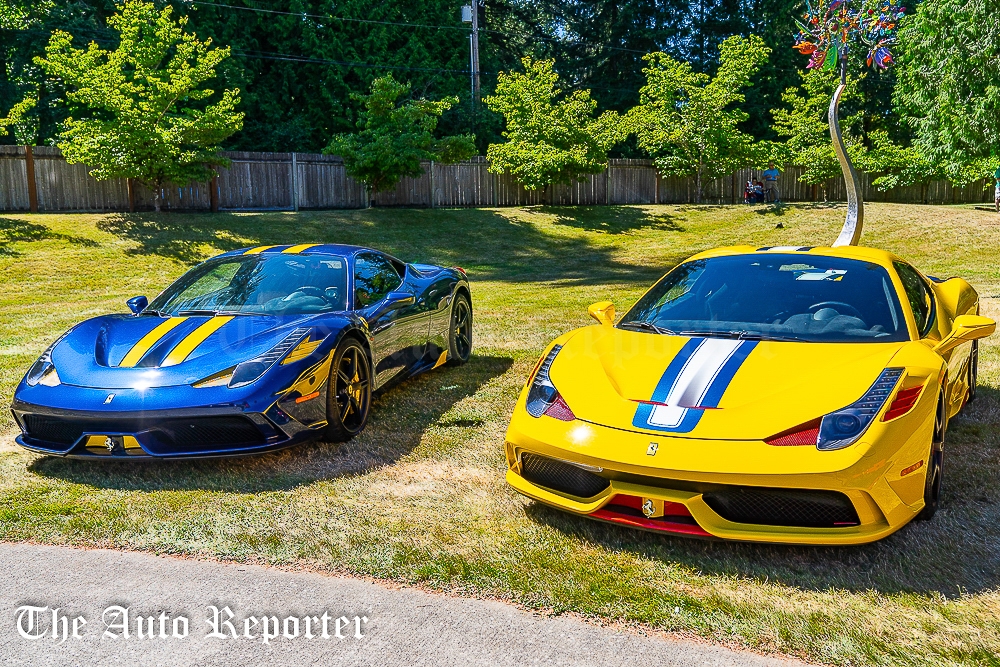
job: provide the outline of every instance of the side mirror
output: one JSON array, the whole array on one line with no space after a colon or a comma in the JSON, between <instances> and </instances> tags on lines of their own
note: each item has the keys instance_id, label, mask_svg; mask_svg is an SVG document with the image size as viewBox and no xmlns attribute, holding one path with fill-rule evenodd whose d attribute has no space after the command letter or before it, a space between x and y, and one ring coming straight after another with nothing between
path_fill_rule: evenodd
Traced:
<instances>
[{"instance_id":1,"label":"side mirror","mask_svg":"<svg viewBox=\"0 0 1000 667\"><path fill-rule=\"evenodd\" d=\"M612 302L608 301L603 301L592 304L588 308L588 312L590 316L603 325L611 326L614 322L615 316L615 308Z\"/></svg>"},{"instance_id":2,"label":"side mirror","mask_svg":"<svg viewBox=\"0 0 1000 667\"><path fill-rule=\"evenodd\" d=\"M963 315L956 317L951 332L933 348L939 354L944 354L961 344L991 335L996 330L996 322L989 318L977 315Z\"/></svg>"},{"instance_id":3,"label":"side mirror","mask_svg":"<svg viewBox=\"0 0 1000 667\"><path fill-rule=\"evenodd\" d=\"M413 305L416 300L414 295L408 292L396 291L387 294L384 300L382 310L390 310L397 309Z\"/></svg>"},{"instance_id":4,"label":"side mirror","mask_svg":"<svg viewBox=\"0 0 1000 667\"><path fill-rule=\"evenodd\" d=\"M146 296L137 296L127 300L126 304L133 314L140 314L148 305L148 300Z\"/></svg>"}]
</instances>

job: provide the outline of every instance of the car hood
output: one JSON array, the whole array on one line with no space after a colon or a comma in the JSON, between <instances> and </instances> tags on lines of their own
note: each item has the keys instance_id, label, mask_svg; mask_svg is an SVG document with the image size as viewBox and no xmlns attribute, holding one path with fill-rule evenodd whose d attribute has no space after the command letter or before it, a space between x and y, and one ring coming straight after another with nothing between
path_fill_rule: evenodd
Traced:
<instances>
[{"instance_id":1,"label":"car hood","mask_svg":"<svg viewBox=\"0 0 1000 667\"><path fill-rule=\"evenodd\" d=\"M52 350L52 360L63 384L107 389L145 387L160 387L190 384L260 355L273 347L296 328L312 326L321 328L312 337L323 336L337 320L348 318L328 315L288 316L241 315L221 317L199 316L163 318L154 316L107 315L88 320L76 326L61 339Z\"/></svg>"},{"instance_id":2,"label":"car hood","mask_svg":"<svg viewBox=\"0 0 1000 667\"><path fill-rule=\"evenodd\" d=\"M578 419L626 430L666 436L712 439L760 440L849 405L862 396L905 343L811 343L698 338L627 331L605 326L591 326L580 330L565 343L550 369L552 381Z\"/></svg>"}]
</instances>

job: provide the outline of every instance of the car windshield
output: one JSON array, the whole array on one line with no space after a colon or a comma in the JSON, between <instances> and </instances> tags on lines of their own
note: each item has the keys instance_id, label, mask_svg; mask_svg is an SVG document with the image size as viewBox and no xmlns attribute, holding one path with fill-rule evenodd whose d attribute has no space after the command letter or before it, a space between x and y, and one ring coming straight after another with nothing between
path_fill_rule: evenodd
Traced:
<instances>
[{"instance_id":1,"label":"car windshield","mask_svg":"<svg viewBox=\"0 0 1000 667\"><path fill-rule=\"evenodd\" d=\"M680 265L671 271L632 307L619 322L618 327L654 333L818 342L884 342L905 341L909 338L899 301L887 271L877 264L856 260L810 255L770 254L751 254L695 260Z\"/></svg>"},{"instance_id":2,"label":"car windshield","mask_svg":"<svg viewBox=\"0 0 1000 667\"><path fill-rule=\"evenodd\" d=\"M170 286L149 305L147 312L167 313L171 315L223 313L281 315L296 315L345 310L347 294L347 261L343 257L323 254L293 255L275 253L232 256L210 260L194 268Z\"/></svg>"}]
</instances>

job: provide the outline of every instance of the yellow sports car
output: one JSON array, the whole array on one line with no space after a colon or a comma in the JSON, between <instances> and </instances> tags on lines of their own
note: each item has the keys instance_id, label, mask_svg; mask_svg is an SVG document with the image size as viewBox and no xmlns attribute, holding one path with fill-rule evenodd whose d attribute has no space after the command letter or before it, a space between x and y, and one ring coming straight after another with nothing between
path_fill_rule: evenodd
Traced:
<instances>
[{"instance_id":1,"label":"yellow sports car","mask_svg":"<svg viewBox=\"0 0 1000 667\"><path fill-rule=\"evenodd\" d=\"M979 315L978 294L965 280L929 278L889 252L860 247L741 247L718 248L694 256L667 273L616 323L611 302L592 304L590 314L600 323L561 335L544 351L519 398L506 436L507 482L522 494L564 510L625 526L680 535L801 544L859 544L886 537L916 517L931 518L939 503L947 421L976 395L977 340L994 332L995 321Z\"/></svg>"}]
</instances>

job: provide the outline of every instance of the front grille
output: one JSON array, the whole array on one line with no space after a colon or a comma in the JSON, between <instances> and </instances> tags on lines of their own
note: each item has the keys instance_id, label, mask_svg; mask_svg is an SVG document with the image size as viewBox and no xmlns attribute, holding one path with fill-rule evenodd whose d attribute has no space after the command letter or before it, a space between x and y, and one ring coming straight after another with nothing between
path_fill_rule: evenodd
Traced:
<instances>
[{"instance_id":1,"label":"front grille","mask_svg":"<svg viewBox=\"0 0 1000 667\"><path fill-rule=\"evenodd\" d=\"M25 414L22 419L26 436L35 440L56 445L68 446L78 441L84 433L136 433L147 432L150 437L142 439L155 453L190 452L241 447L264 444L265 438L255 424L245 417L236 415L216 416L200 416L187 418L149 419L124 418L120 419L69 417L60 417L47 415Z\"/></svg>"},{"instance_id":2,"label":"front grille","mask_svg":"<svg viewBox=\"0 0 1000 667\"><path fill-rule=\"evenodd\" d=\"M246 418L237 416L225 416L221 417L198 417L186 419L172 419L159 422L153 430L175 447L185 449L205 449L211 446L226 446L264 444L264 438L260 430Z\"/></svg>"},{"instance_id":3,"label":"front grille","mask_svg":"<svg viewBox=\"0 0 1000 667\"><path fill-rule=\"evenodd\" d=\"M77 422L48 416L27 414L23 418L23 423L26 434L35 439L56 444L70 445L77 441L84 431Z\"/></svg>"},{"instance_id":4,"label":"front grille","mask_svg":"<svg viewBox=\"0 0 1000 667\"><path fill-rule=\"evenodd\" d=\"M524 453L521 457L522 467L522 475L526 480L543 487L577 497L584 498L591 498L607 488L610 484L608 480L572 464L537 455Z\"/></svg>"},{"instance_id":5,"label":"front grille","mask_svg":"<svg viewBox=\"0 0 1000 667\"><path fill-rule=\"evenodd\" d=\"M852 503L844 494L831 491L766 489L742 487L731 487L727 489L705 493L703 497L710 508L725 519L739 523L794 527L832 528L858 525L860 521Z\"/></svg>"}]
</instances>

